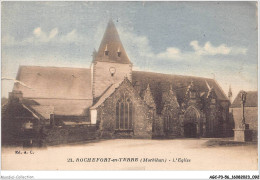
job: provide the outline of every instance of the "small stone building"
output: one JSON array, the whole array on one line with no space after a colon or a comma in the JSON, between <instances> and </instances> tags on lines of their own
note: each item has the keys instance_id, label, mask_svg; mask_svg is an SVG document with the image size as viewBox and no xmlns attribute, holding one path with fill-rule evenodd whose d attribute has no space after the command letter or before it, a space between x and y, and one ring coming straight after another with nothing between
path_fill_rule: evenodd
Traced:
<instances>
[{"instance_id":1,"label":"small stone building","mask_svg":"<svg viewBox=\"0 0 260 180\"><path fill-rule=\"evenodd\" d=\"M246 94L246 99L244 107L244 109L245 123L249 125L249 128L251 131L252 140L255 141L259 140L258 139L258 92L256 91L247 91ZM240 97L240 95L242 91L240 91L233 102L230 107L231 118L233 118L235 125L234 129L238 129L240 124L241 124L242 118L241 95Z\"/></svg>"},{"instance_id":2,"label":"small stone building","mask_svg":"<svg viewBox=\"0 0 260 180\"><path fill-rule=\"evenodd\" d=\"M14 85L13 92L10 93L9 102L2 107L3 126L3 142L9 143L17 140L32 144L57 144L74 142L97 138L167 138L194 137L224 137L232 134L232 124L229 118L229 100L217 82L213 79L190 76L183 76L131 70L133 66L121 42L114 23L110 21L108 25L98 51L93 51L93 59L90 68L41 67L37 66L20 66L17 75L17 81ZM24 141L16 137L23 137Z\"/></svg>"}]
</instances>

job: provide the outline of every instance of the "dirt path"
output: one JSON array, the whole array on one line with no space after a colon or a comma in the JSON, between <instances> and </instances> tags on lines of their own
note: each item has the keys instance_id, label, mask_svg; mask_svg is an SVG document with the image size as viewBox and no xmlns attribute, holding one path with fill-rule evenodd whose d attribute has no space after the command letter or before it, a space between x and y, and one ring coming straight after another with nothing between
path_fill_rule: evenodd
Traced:
<instances>
[{"instance_id":1,"label":"dirt path","mask_svg":"<svg viewBox=\"0 0 260 180\"><path fill-rule=\"evenodd\" d=\"M2 168L5 170L95 170L93 169L102 170L257 170L257 162L258 158L257 149L257 145L251 144L244 146L239 145L233 146L218 146L210 147L205 145L209 139L188 139L166 140L142 140L120 139L115 140L106 140L98 142L92 142L84 144L76 144L64 146L55 146L44 149L39 149L35 148L31 149L15 148L2 148ZM20 150L21 154L15 154L16 150ZM28 154L22 154L25 150Z\"/></svg>"}]
</instances>

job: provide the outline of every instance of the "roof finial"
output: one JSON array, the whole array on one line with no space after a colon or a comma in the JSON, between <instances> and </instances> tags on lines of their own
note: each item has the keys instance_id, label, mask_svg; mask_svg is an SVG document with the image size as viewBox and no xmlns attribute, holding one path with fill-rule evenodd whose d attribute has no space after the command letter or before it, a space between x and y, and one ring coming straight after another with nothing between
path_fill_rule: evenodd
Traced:
<instances>
[{"instance_id":1,"label":"roof finial","mask_svg":"<svg viewBox=\"0 0 260 180\"><path fill-rule=\"evenodd\" d=\"M169 94L174 95L176 95L176 92L174 92L171 84L170 85Z\"/></svg>"},{"instance_id":2,"label":"roof finial","mask_svg":"<svg viewBox=\"0 0 260 180\"><path fill-rule=\"evenodd\" d=\"M150 86L148 82L147 89L146 90L150 91Z\"/></svg>"},{"instance_id":3,"label":"roof finial","mask_svg":"<svg viewBox=\"0 0 260 180\"><path fill-rule=\"evenodd\" d=\"M171 83L170 85L170 89L169 90L170 94L174 94L173 89Z\"/></svg>"},{"instance_id":4,"label":"roof finial","mask_svg":"<svg viewBox=\"0 0 260 180\"><path fill-rule=\"evenodd\" d=\"M194 88L194 84L192 79L191 82L189 86L188 85L188 90L192 90Z\"/></svg>"},{"instance_id":5,"label":"roof finial","mask_svg":"<svg viewBox=\"0 0 260 180\"><path fill-rule=\"evenodd\" d=\"M209 91L213 88L212 87L211 88L206 80L205 81L205 82Z\"/></svg>"},{"instance_id":6,"label":"roof finial","mask_svg":"<svg viewBox=\"0 0 260 180\"><path fill-rule=\"evenodd\" d=\"M147 85L147 88L145 92L144 93L144 98L143 96L145 103L146 101L146 104L154 109L156 108L155 102L154 101L153 96L151 92L149 82Z\"/></svg>"},{"instance_id":7,"label":"roof finial","mask_svg":"<svg viewBox=\"0 0 260 180\"><path fill-rule=\"evenodd\" d=\"M231 102L232 98L232 94L231 85L229 85L228 97L230 102Z\"/></svg>"},{"instance_id":8,"label":"roof finial","mask_svg":"<svg viewBox=\"0 0 260 180\"><path fill-rule=\"evenodd\" d=\"M93 60L95 60L97 53L96 49L94 48L92 55Z\"/></svg>"}]
</instances>

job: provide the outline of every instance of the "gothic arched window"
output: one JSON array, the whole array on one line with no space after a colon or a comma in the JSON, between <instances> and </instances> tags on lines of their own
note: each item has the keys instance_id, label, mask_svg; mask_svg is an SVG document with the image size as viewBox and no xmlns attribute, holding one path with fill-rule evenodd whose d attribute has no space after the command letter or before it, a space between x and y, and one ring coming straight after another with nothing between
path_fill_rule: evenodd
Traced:
<instances>
[{"instance_id":1,"label":"gothic arched window","mask_svg":"<svg viewBox=\"0 0 260 180\"><path fill-rule=\"evenodd\" d=\"M165 131L169 131L170 129L170 123L171 125L170 120L170 116L169 115L165 116L165 117L164 121L165 119L164 123Z\"/></svg>"},{"instance_id":2,"label":"gothic arched window","mask_svg":"<svg viewBox=\"0 0 260 180\"><path fill-rule=\"evenodd\" d=\"M133 107L132 102L130 98L126 97L125 93L117 102L116 107L116 129L119 130L132 130L133 126L132 115L133 111L132 109Z\"/></svg>"},{"instance_id":3,"label":"gothic arched window","mask_svg":"<svg viewBox=\"0 0 260 180\"><path fill-rule=\"evenodd\" d=\"M167 132L171 131L172 125L171 119L172 121L172 116L170 111L169 106L166 106L165 108L164 123L164 128L165 132Z\"/></svg>"}]
</instances>

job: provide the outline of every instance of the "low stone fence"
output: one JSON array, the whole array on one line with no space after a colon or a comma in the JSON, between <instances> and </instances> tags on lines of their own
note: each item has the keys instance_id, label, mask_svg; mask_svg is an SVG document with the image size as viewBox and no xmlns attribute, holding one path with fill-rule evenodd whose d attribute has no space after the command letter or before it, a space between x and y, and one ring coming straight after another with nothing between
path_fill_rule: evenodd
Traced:
<instances>
[{"instance_id":1,"label":"low stone fence","mask_svg":"<svg viewBox=\"0 0 260 180\"><path fill-rule=\"evenodd\" d=\"M96 139L96 126L94 125L84 125L82 126L77 126L69 127L71 126L54 127L49 129L45 131L46 136L43 141L44 141L43 144L46 145L54 145L71 143L84 141L89 140Z\"/></svg>"}]
</instances>

